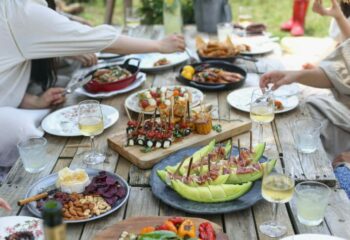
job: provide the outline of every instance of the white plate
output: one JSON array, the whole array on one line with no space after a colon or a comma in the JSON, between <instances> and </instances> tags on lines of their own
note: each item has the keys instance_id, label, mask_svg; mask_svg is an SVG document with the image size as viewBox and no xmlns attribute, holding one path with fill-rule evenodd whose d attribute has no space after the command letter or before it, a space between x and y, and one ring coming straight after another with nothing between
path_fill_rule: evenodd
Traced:
<instances>
[{"instance_id":1,"label":"white plate","mask_svg":"<svg viewBox=\"0 0 350 240\"><path fill-rule=\"evenodd\" d=\"M232 92L227 96L227 102L233 107L239 110L246 112L250 112L250 104L252 93L258 87L251 87L247 88L243 88ZM282 113L290 111L294 109L298 106L299 102L299 99L297 95L295 95L288 97L283 97L287 95L281 95L281 94L277 92L278 93L274 93L275 97L276 100L280 100L282 103L284 107L284 109L275 111L276 114Z\"/></svg>"},{"instance_id":2,"label":"white plate","mask_svg":"<svg viewBox=\"0 0 350 240\"><path fill-rule=\"evenodd\" d=\"M233 41L242 44L246 44L250 46L251 50L248 52L242 52L243 55L260 55L269 53L273 51L274 49L274 44L268 37L264 36L259 36L255 37L247 37L235 39L234 37Z\"/></svg>"},{"instance_id":3,"label":"white plate","mask_svg":"<svg viewBox=\"0 0 350 240\"><path fill-rule=\"evenodd\" d=\"M24 216L9 216L7 217L0 217L0 239L4 239L12 233L17 232L24 231L28 231L32 232L35 238L35 240L44 240L44 236L42 220L37 218L30 217Z\"/></svg>"},{"instance_id":4,"label":"white plate","mask_svg":"<svg viewBox=\"0 0 350 240\"><path fill-rule=\"evenodd\" d=\"M79 88L74 91L78 94L87 96L93 98L108 98L113 96L131 91L137 88L143 84L146 80L146 74L141 72L137 75L137 79L130 85L123 89L118 90L114 91L107 92L91 93L87 91L83 88Z\"/></svg>"},{"instance_id":5,"label":"white plate","mask_svg":"<svg viewBox=\"0 0 350 240\"><path fill-rule=\"evenodd\" d=\"M315 234L301 234L299 235L289 236L282 239L280 240L345 240L345 239L337 237L327 235Z\"/></svg>"},{"instance_id":6,"label":"white plate","mask_svg":"<svg viewBox=\"0 0 350 240\"><path fill-rule=\"evenodd\" d=\"M178 52L180 53L164 54L158 53L140 54L136 54L128 56L130 58L132 57L141 59L140 69L144 71L150 71L148 72L154 71L158 71L170 69L178 65L187 61L188 59L188 55L184 52ZM161 66L154 66L154 63L160 59L165 58L169 60L170 62L169 64Z\"/></svg>"},{"instance_id":7,"label":"white plate","mask_svg":"<svg viewBox=\"0 0 350 240\"><path fill-rule=\"evenodd\" d=\"M131 95L127 98L125 102L125 106L129 109L137 113L152 114L154 113L152 112L148 112L144 111L139 107L138 102L139 104L138 94L148 90L150 89L144 89L144 90L137 92ZM190 91L191 91L192 95L192 102L191 107L194 107L198 105L203 101L204 97L203 93L199 90L195 88L182 86L168 86L166 87L171 89L175 87L181 87L185 88Z\"/></svg>"},{"instance_id":8,"label":"white plate","mask_svg":"<svg viewBox=\"0 0 350 240\"><path fill-rule=\"evenodd\" d=\"M100 52L96 53L97 58L102 59L107 59L116 58L123 57L123 55L110 53L105 53Z\"/></svg>"},{"instance_id":9,"label":"white plate","mask_svg":"<svg viewBox=\"0 0 350 240\"><path fill-rule=\"evenodd\" d=\"M50 134L58 136L70 137L75 136L80 136L82 135L79 130L78 125L78 104L73 106L67 107L53 112L44 118L41 125L44 131ZM119 114L118 110L113 107L106 105L101 104L102 111L104 120L104 129L105 129L113 125L119 119Z\"/></svg>"}]
</instances>

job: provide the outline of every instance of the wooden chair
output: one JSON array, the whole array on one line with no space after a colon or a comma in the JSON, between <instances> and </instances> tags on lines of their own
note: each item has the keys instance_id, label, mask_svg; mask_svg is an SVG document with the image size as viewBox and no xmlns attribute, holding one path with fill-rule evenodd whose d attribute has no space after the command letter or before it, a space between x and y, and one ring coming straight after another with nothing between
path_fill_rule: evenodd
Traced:
<instances>
[{"instance_id":1,"label":"wooden chair","mask_svg":"<svg viewBox=\"0 0 350 240\"><path fill-rule=\"evenodd\" d=\"M107 24L112 24L112 21L116 0L106 0L106 7L104 23ZM132 7L132 0L124 0L123 8L124 14L124 26L126 23L126 19L125 17L126 9Z\"/></svg>"}]
</instances>

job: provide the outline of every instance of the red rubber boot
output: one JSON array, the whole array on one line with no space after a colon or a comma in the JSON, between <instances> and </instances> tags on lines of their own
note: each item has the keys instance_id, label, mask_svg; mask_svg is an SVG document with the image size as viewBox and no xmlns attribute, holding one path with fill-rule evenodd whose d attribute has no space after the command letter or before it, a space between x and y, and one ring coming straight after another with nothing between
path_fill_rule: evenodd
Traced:
<instances>
[{"instance_id":1,"label":"red rubber boot","mask_svg":"<svg viewBox=\"0 0 350 240\"><path fill-rule=\"evenodd\" d=\"M293 22L292 26L291 33L293 36L300 36L304 35L304 30L305 20L309 2L309 0L295 0L294 3Z\"/></svg>"},{"instance_id":2,"label":"red rubber boot","mask_svg":"<svg viewBox=\"0 0 350 240\"><path fill-rule=\"evenodd\" d=\"M293 11L292 17L287 22L283 23L282 23L281 27L280 27L282 31L291 31L291 30L293 26L294 18L293 20L294 14L297 8L298 0L294 0Z\"/></svg>"}]
</instances>

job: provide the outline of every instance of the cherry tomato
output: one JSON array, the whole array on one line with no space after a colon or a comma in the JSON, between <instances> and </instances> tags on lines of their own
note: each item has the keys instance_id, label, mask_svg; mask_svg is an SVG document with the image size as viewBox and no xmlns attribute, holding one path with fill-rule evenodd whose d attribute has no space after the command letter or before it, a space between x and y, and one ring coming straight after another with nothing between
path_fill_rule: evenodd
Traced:
<instances>
[{"instance_id":1,"label":"cherry tomato","mask_svg":"<svg viewBox=\"0 0 350 240\"><path fill-rule=\"evenodd\" d=\"M141 103L142 108L147 108L149 105L148 101L146 100L142 100Z\"/></svg>"},{"instance_id":2,"label":"cherry tomato","mask_svg":"<svg viewBox=\"0 0 350 240\"><path fill-rule=\"evenodd\" d=\"M174 97L179 96L180 92L179 90L175 89L173 92L173 95L176 96Z\"/></svg>"}]
</instances>

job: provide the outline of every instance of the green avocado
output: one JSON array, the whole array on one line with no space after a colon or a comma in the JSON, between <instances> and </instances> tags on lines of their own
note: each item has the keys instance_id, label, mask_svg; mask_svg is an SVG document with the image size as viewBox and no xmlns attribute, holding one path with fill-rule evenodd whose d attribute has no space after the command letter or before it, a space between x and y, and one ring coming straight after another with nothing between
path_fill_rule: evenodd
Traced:
<instances>
[{"instance_id":1,"label":"green avocado","mask_svg":"<svg viewBox=\"0 0 350 240\"><path fill-rule=\"evenodd\" d=\"M193 163L194 163L200 160L202 156L205 156L213 150L215 146L215 139L210 142L210 143L194 153L192 156L187 158L184 162L182 166L179 171L180 174L183 175L186 173L187 173L187 168L183 167L189 165L189 160L190 162L191 157L193 157ZM180 163L179 163L174 166L168 166L165 168L167 172L174 173L178 167Z\"/></svg>"},{"instance_id":2,"label":"green avocado","mask_svg":"<svg viewBox=\"0 0 350 240\"><path fill-rule=\"evenodd\" d=\"M239 184L241 183L254 181L258 179L262 178L263 174L263 168L267 168L270 173L276 164L276 160L270 160L270 161L262 163L262 168L258 171L252 172L254 173L249 173L241 174L231 173L226 183L227 184Z\"/></svg>"},{"instance_id":3,"label":"green avocado","mask_svg":"<svg viewBox=\"0 0 350 240\"><path fill-rule=\"evenodd\" d=\"M254 147L252 156L253 160L252 161L254 162L258 162L263 155L264 151L265 151L266 143L262 143L258 144Z\"/></svg>"},{"instance_id":4,"label":"green avocado","mask_svg":"<svg viewBox=\"0 0 350 240\"><path fill-rule=\"evenodd\" d=\"M173 180L171 183L175 191L184 198L192 201L208 203L212 203L230 201L240 197L248 191L252 187L252 182L249 182L241 184L231 185L225 184L204 186L192 187L185 184L178 180Z\"/></svg>"}]
</instances>

